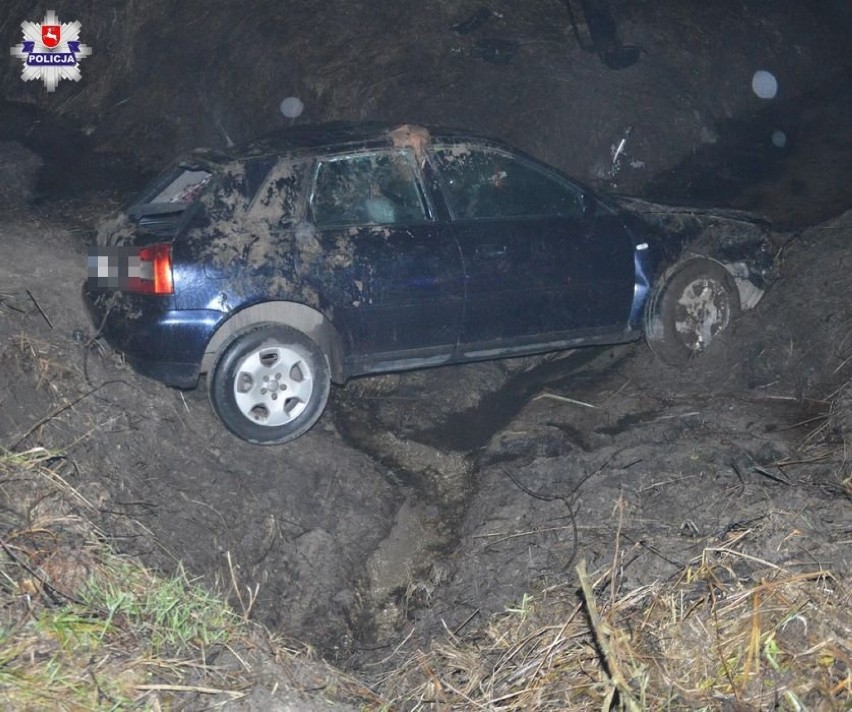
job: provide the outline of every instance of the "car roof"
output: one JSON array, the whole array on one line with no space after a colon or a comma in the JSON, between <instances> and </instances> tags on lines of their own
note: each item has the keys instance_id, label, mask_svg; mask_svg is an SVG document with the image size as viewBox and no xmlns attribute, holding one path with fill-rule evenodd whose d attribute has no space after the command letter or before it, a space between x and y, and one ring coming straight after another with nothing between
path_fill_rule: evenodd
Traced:
<instances>
[{"instance_id":1,"label":"car roof","mask_svg":"<svg viewBox=\"0 0 852 712\"><path fill-rule=\"evenodd\" d=\"M412 124L394 124L379 122L348 122L340 121L331 123L296 125L268 133L240 146L225 150L209 149L198 149L193 154L215 164L274 155L325 153L358 149L383 148L393 145L392 132L404 128L413 131L428 131L430 143L472 141L477 143L510 148L507 144L497 139L458 129L446 127L428 127Z\"/></svg>"}]
</instances>

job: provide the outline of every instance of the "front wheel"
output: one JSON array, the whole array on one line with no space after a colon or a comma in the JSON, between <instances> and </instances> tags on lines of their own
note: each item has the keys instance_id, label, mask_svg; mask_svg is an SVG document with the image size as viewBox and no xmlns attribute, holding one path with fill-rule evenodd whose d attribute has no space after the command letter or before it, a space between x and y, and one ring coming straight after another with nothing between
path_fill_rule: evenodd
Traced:
<instances>
[{"instance_id":1,"label":"front wheel","mask_svg":"<svg viewBox=\"0 0 852 712\"><path fill-rule=\"evenodd\" d=\"M328 363L320 348L304 334L287 326L266 324L242 334L224 350L213 369L209 392L211 402L216 415L231 432L249 442L260 444L281 444L297 438L311 428L321 415L326 405L330 389L330 379Z\"/></svg>"},{"instance_id":2,"label":"front wheel","mask_svg":"<svg viewBox=\"0 0 852 712\"><path fill-rule=\"evenodd\" d=\"M684 363L701 354L728 328L741 312L739 294L733 278L721 264L707 259L696 259L688 262L669 279L652 303L646 321L646 337L653 351L667 362L677 364Z\"/></svg>"}]
</instances>

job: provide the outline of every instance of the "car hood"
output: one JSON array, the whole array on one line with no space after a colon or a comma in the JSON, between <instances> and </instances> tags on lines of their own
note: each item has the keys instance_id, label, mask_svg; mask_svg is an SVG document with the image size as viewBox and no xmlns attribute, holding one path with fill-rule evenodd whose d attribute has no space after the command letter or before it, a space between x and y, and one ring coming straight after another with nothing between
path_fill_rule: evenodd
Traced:
<instances>
[{"instance_id":1,"label":"car hood","mask_svg":"<svg viewBox=\"0 0 852 712\"><path fill-rule=\"evenodd\" d=\"M760 215L746 211L723 208L710 208L669 205L627 196L615 195L610 197L617 208L639 220L647 230L664 244L671 243L713 256L724 261L747 258L754 252L769 249L773 232L770 222Z\"/></svg>"},{"instance_id":2,"label":"car hood","mask_svg":"<svg viewBox=\"0 0 852 712\"><path fill-rule=\"evenodd\" d=\"M637 215L647 222L654 223L667 228L681 229L694 225L701 227L722 222L733 224L756 226L762 229L770 229L769 221L756 213L726 208L710 208L672 205L650 201L630 196L620 195L610 195L611 200L621 209Z\"/></svg>"}]
</instances>

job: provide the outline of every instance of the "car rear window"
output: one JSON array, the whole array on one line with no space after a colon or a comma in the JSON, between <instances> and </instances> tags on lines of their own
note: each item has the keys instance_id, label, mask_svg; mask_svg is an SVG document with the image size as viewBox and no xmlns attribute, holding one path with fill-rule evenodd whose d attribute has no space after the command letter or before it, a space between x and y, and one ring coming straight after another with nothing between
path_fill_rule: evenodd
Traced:
<instances>
[{"instance_id":1,"label":"car rear window","mask_svg":"<svg viewBox=\"0 0 852 712\"><path fill-rule=\"evenodd\" d=\"M147 216L180 213L184 211L188 205L196 201L212 178L212 172L201 168L179 167L169 172L154 184L153 189L147 192L141 201L132 206L128 211L131 217L140 218Z\"/></svg>"},{"instance_id":2,"label":"car rear window","mask_svg":"<svg viewBox=\"0 0 852 712\"><path fill-rule=\"evenodd\" d=\"M195 199L209 180L212 174L204 170L183 169L150 203L190 203Z\"/></svg>"},{"instance_id":3,"label":"car rear window","mask_svg":"<svg viewBox=\"0 0 852 712\"><path fill-rule=\"evenodd\" d=\"M229 163L220 167L201 167L182 164L164 174L127 212L130 216L146 223L157 216L173 221L192 204L202 199L208 210L218 217L224 217L247 209L275 163L275 159L267 157Z\"/></svg>"}]
</instances>

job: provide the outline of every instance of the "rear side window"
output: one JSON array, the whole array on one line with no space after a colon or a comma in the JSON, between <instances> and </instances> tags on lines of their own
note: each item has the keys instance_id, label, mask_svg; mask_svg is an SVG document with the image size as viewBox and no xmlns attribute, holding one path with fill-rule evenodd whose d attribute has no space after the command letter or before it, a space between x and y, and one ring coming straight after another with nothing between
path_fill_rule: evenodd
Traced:
<instances>
[{"instance_id":1,"label":"rear side window","mask_svg":"<svg viewBox=\"0 0 852 712\"><path fill-rule=\"evenodd\" d=\"M414 168L413 155L408 151L394 151L331 158L318 163L311 199L311 208L314 222L319 228L377 224L412 224L429 219Z\"/></svg>"},{"instance_id":2,"label":"rear side window","mask_svg":"<svg viewBox=\"0 0 852 712\"><path fill-rule=\"evenodd\" d=\"M582 191L544 168L500 150L461 146L435 148L434 155L453 216L457 219L479 219L547 216L581 216L583 212Z\"/></svg>"}]
</instances>

